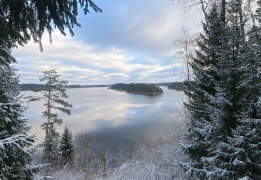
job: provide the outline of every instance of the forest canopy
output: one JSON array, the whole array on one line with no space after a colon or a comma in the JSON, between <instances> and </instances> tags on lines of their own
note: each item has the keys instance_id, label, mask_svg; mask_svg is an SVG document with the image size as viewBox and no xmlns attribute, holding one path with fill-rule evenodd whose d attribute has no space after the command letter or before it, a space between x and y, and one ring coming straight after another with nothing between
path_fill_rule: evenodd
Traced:
<instances>
[{"instance_id":1,"label":"forest canopy","mask_svg":"<svg viewBox=\"0 0 261 180\"><path fill-rule=\"evenodd\" d=\"M120 83L116 83L118 84L113 84L111 87L111 89L114 89L128 92L132 93L151 94L162 94L163 92L162 88L159 87L154 84L138 83L132 83L128 84Z\"/></svg>"}]
</instances>

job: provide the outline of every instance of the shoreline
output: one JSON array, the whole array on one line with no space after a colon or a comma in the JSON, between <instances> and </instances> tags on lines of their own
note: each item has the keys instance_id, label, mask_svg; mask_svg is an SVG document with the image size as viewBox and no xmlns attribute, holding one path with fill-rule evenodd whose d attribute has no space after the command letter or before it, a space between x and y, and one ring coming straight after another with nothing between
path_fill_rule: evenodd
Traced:
<instances>
[{"instance_id":1,"label":"shoreline","mask_svg":"<svg viewBox=\"0 0 261 180\"><path fill-rule=\"evenodd\" d=\"M124 92L128 93L137 94L150 95L163 95L163 93L152 93L138 92L124 91Z\"/></svg>"},{"instance_id":2,"label":"shoreline","mask_svg":"<svg viewBox=\"0 0 261 180\"><path fill-rule=\"evenodd\" d=\"M187 88L167 88L169 89L179 91L183 91Z\"/></svg>"},{"instance_id":3,"label":"shoreline","mask_svg":"<svg viewBox=\"0 0 261 180\"><path fill-rule=\"evenodd\" d=\"M140 92L136 92L128 91L115 89L109 88L107 89L110 89L123 92L127 93L136 94L149 95L163 95L164 93L165 92L161 93L150 93Z\"/></svg>"}]
</instances>

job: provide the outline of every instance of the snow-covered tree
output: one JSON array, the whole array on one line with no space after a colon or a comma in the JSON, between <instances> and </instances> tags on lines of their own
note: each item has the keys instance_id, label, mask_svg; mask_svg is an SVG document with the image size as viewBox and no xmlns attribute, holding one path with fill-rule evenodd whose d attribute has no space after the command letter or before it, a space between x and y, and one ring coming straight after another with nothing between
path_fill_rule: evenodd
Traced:
<instances>
[{"instance_id":1,"label":"snow-covered tree","mask_svg":"<svg viewBox=\"0 0 261 180\"><path fill-rule=\"evenodd\" d=\"M204 171L203 166L202 157L209 156L211 145L215 141L216 135L215 128L213 122L213 115L217 112L217 108L214 101L216 93L216 85L218 80L220 79L218 71L219 69L217 63L219 56L221 41L221 22L219 18L218 6L214 5L212 9L206 18L207 23L203 23L204 34L200 34L200 38L198 41L199 50L195 52L197 56L196 56L191 64L193 70L195 75L191 81L186 81L189 90L185 92L189 97L189 102L185 104L187 109L189 110L191 119L188 123L188 138L191 143L187 143L184 147L185 152L189 154L193 162L185 164L186 169L190 171L192 175L203 177L201 170Z\"/></svg>"},{"instance_id":2,"label":"snow-covered tree","mask_svg":"<svg viewBox=\"0 0 261 180\"><path fill-rule=\"evenodd\" d=\"M60 141L60 145L59 150L61 155L62 161L66 162L64 163L70 163L68 162L72 161L74 149L74 145L73 141L72 134L69 130L67 126L64 128L64 132L61 137Z\"/></svg>"},{"instance_id":3,"label":"snow-covered tree","mask_svg":"<svg viewBox=\"0 0 261 180\"><path fill-rule=\"evenodd\" d=\"M53 166L58 164L59 162L60 153L59 152L59 135L55 130L55 128L51 125L49 128L49 132L46 136L43 143L43 148L44 156L43 158L44 162L49 163L51 163Z\"/></svg>"},{"instance_id":4,"label":"snow-covered tree","mask_svg":"<svg viewBox=\"0 0 261 180\"><path fill-rule=\"evenodd\" d=\"M247 41L240 43L244 45L240 55L243 59L241 63L240 69L244 72L241 76L240 86L241 87L241 94L245 94L239 103L243 107L239 108L238 118L238 123L236 127L232 131L232 135L228 137L226 142L219 143L219 150L218 152L220 156L226 157L230 161L224 162L225 166L229 166L231 171L228 178L232 177L257 179L261 179L261 157L260 159L261 149L260 137L261 129L261 112L260 108L261 106L260 102L261 92L261 73L260 69L261 65L261 45L259 28L255 22L260 20L257 19L260 18L258 10L257 11L256 19L254 19L251 29L246 29L247 34L245 34Z\"/></svg>"},{"instance_id":5,"label":"snow-covered tree","mask_svg":"<svg viewBox=\"0 0 261 180\"><path fill-rule=\"evenodd\" d=\"M135 153L137 144L135 140L131 139L129 139L123 138L120 143L119 151L118 156L118 165L121 165L128 161L132 160L133 159L135 154L133 153Z\"/></svg>"},{"instance_id":6,"label":"snow-covered tree","mask_svg":"<svg viewBox=\"0 0 261 180\"><path fill-rule=\"evenodd\" d=\"M29 148L35 140L35 136L28 136L27 133L30 128L26 124L27 120L22 114L26 108L22 104L20 93L19 85L18 84L19 80L15 70L11 65L7 65L1 64L0 67L0 179L30 179L32 173L27 166L30 165L31 159L31 153Z\"/></svg>"},{"instance_id":7,"label":"snow-covered tree","mask_svg":"<svg viewBox=\"0 0 261 180\"><path fill-rule=\"evenodd\" d=\"M253 179L260 179L261 175L260 170L261 163L260 159L261 147L259 142L260 130L260 76L260 49L257 44L252 42L251 38L248 34L244 34L247 29L241 23L246 21L246 17L242 20L241 13L242 7L239 1L231 1L228 5L228 13L227 18L230 23L231 40L230 47L232 47L230 53L226 52L226 57L232 57L227 66L228 71L224 71L227 76L219 88L223 88L222 95L226 102L222 104L223 108L223 115L226 115L221 126L223 135L222 140L217 144L216 155L210 159L206 159L207 161L216 166L216 173L213 177L227 179L247 177Z\"/></svg>"},{"instance_id":8,"label":"snow-covered tree","mask_svg":"<svg viewBox=\"0 0 261 180\"><path fill-rule=\"evenodd\" d=\"M246 177L256 179L260 179L260 158L254 158L253 154L259 155L261 148L257 136L259 136L260 122L260 52L257 43L251 43L251 36L247 36L245 24L247 19L242 12L242 3L240 0L236 1L226 1L222 0L219 4L213 5L211 10L206 17L206 23L203 24L204 34L201 34L200 40L198 44L199 49L196 57L191 64L195 75L194 79L186 83L190 89L186 92L190 98L186 106L190 113L191 119L188 125L188 138L191 142L184 145L184 151L190 155L192 162L182 164L193 178L206 179L234 179Z\"/></svg>"},{"instance_id":9,"label":"snow-covered tree","mask_svg":"<svg viewBox=\"0 0 261 180\"><path fill-rule=\"evenodd\" d=\"M93 162L94 157L93 146L94 141L92 136L86 133L82 132L81 132L74 138L75 140L75 148L74 165L75 169L82 171L83 171L88 175L93 169L94 160Z\"/></svg>"},{"instance_id":10,"label":"snow-covered tree","mask_svg":"<svg viewBox=\"0 0 261 180\"><path fill-rule=\"evenodd\" d=\"M109 170L109 166L111 162L112 158L112 155L110 151L109 142L109 137L107 134L98 133L95 137L95 153L97 160L96 159L98 167L101 172L102 177L106 177L107 175L107 171Z\"/></svg>"},{"instance_id":11,"label":"snow-covered tree","mask_svg":"<svg viewBox=\"0 0 261 180\"><path fill-rule=\"evenodd\" d=\"M65 99L69 97L68 96L64 87L66 85L67 85L68 81L62 80L60 78L61 75L53 69L48 71L43 71L44 78L39 78L40 82L46 81L46 83L44 87L38 89L34 89L33 92L38 92L42 94L42 97L34 97L32 96L28 97L30 102L31 101L38 101L42 99L46 102L45 103L44 105L46 109L43 113L43 117L47 119L47 121L42 124L42 128L46 130L46 135L48 134L49 128L50 126L54 127L55 124L59 124L60 126L63 121L62 119L58 117L58 111L59 111L68 115L70 115L71 111L72 105L68 103Z\"/></svg>"}]
</instances>

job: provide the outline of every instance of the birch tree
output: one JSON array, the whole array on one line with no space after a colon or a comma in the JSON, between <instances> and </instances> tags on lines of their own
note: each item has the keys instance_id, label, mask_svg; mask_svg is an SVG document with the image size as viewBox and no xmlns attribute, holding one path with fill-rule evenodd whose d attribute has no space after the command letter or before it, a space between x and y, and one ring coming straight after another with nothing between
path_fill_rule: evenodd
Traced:
<instances>
[{"instance_id":1,"label":"birch tree","mask_svg":"<svg viewBox=\"0 0 261 180\"><path fill-rule=\"evenodd\" d=\"M195 47L194 44L195 44L194 42L195 40L191 38L190 33L189 35L189 31L187 28L183 27L181 30L181 36L175 43L175 47L178 49L176 53L179 58L181 59L181 63L185 66L186 75L186 79L188 82L191 78L192 74L192 70L190 65L192 58L192 54Z\"/></svg>"},{"instance_id":2,"label":"birch tree","mask_svg":"<svg viewBox=\"0 0 261 180\"><path fill-rule=\"evenodd\" d=\"M93 171L93 167L95 163L94 160L94 155L93 148L94 140L92 136L86 133L82 132L75 137L75 154L74 163L75 169L82 171L84 171L87 175L87 176Z\"/></svg>"},{"instance_id":3,"label":"birch tree","mask_svg":"<svg viewBox=\"0 0 261 180\"><path fill-rule=\"evenodd\" d=\"M97 158L97 162L98 166L101 171L102 177L106 177L107 176L107 172L109 169L109 165L111 162L112 155L110 151L109 142L109 136L106 134L98 133L97 135L96 133L95 140L96 144L95 145L95 150Z\"/></svg>"}]
</instances>

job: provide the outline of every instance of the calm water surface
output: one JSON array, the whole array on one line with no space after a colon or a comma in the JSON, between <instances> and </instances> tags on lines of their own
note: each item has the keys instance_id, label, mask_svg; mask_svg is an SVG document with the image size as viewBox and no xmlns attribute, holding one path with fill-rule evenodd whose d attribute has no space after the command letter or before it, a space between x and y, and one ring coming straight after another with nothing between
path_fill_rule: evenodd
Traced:
<instances>
[{"instance_id":1,"label":"calm water surface","mask_svg":"<svg viewBox=\"0 0 261 180\"><path fill-rule=\"evenodd\" d=\"M184 96L183 92L167 89L166 87L162 87L164 91L164 95L151 96L147 95L133 94L118 91L105 88L90 88L66 89L69 96L68 100L73 106L73 108L70 116L60 114L64 121L61 127L57 127L58 131L62 131L64 126L67 125L72 132L76 134L82 131L86 131L92 134L99 132L108 133L111 140L117 143L122 138L135 138L142 137L148 140L153 140L164 134L167 125L170 120L172 115L182 110L181 106ZM44 109L43 102L34 102L29 104L29 106L24 115L28 118L28 123L32 128L29 134L36 134L38 139L37 144L43 141L45 131L40 128L41 123L42 123L46 120L41 117L42 112ZM28 91L24 91L23 94L28 95L34 95L35 93Z\"/></svg>"}]
</instances>

